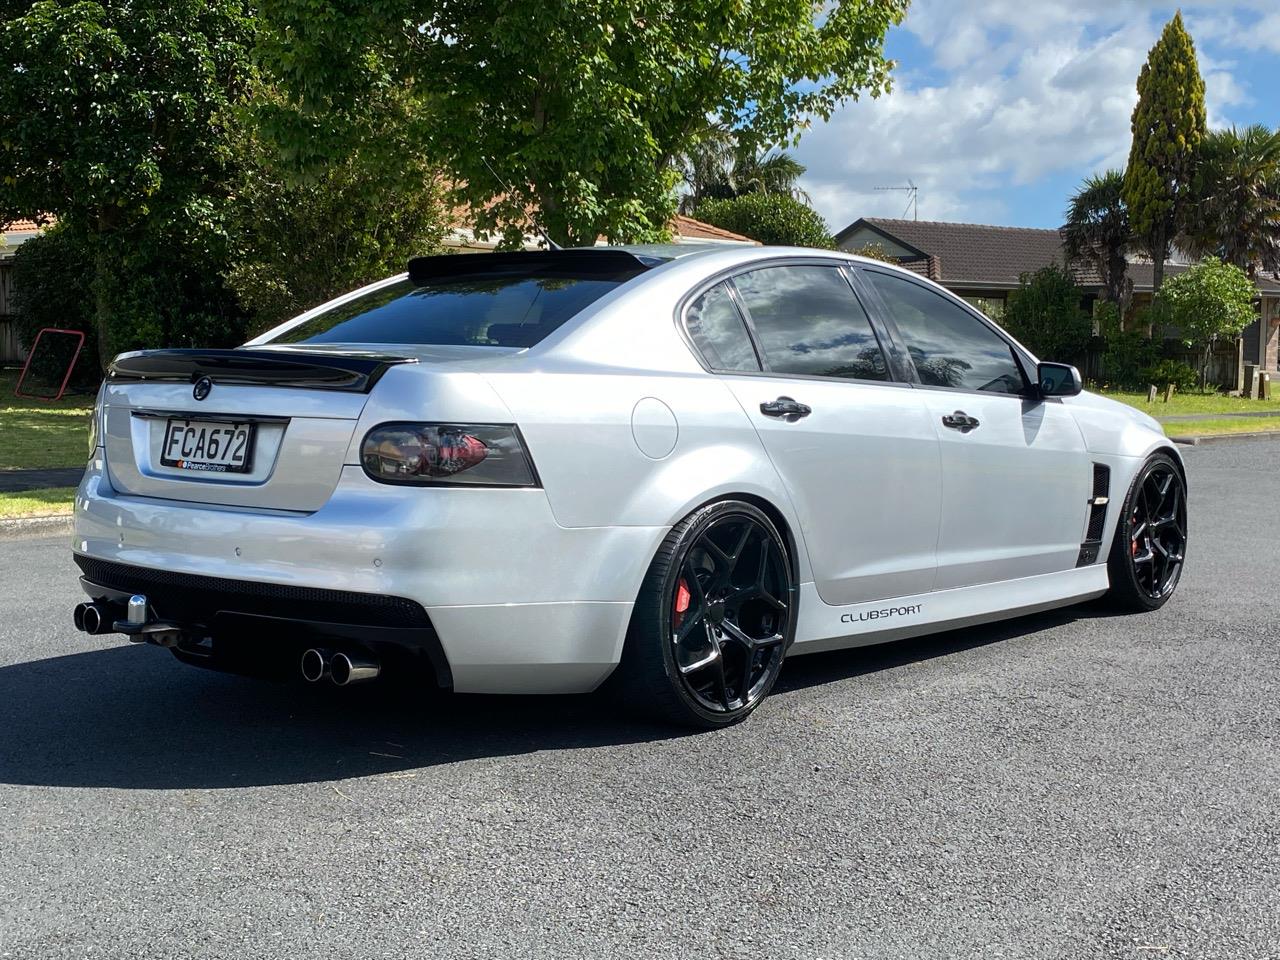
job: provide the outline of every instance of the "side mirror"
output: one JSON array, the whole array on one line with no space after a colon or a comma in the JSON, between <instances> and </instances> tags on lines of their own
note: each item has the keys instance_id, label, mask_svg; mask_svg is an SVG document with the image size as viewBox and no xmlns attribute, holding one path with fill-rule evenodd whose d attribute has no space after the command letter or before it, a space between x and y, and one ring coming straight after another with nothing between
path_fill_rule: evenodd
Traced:
<instances>
[{"instance_id":1,"label":"side mirror","mask_svg":"<svg viewBox=\"0 0 1280 960\"><path fill-rule=\"evenodd\" d=\"M1070 365L1046 362L1041 362L1037 369L1038 389L1042 397L1077 396L1083 389L1082 380L1077 369Z\"/></svg>"}]
</instances>

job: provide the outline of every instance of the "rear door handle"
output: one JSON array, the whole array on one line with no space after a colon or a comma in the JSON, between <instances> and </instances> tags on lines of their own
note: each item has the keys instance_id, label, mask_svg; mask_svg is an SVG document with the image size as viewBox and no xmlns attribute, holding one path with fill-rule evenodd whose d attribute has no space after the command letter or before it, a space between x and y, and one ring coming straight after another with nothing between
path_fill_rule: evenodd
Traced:
<instances>
[{"instance_id":1,"label":"rear door handle","mask_svg":"<svg viewBox=\"0 0 1280 960\"><path fill-rule=\"evenodd\" d=\"M980 421L973 417L969 416L962 411L956 411L952 414L948 415L943 415L941 419L944 426L966 433L976 428L980 425Z\"/></svg>"},{"instance_id":2,"label":"rear door handle","mask_svg":"<svg viewBox=\"0 0 1280 960\"><path fill-rule=\"evenodd\" d=\"M760 403L760 411L767 416L780 418L792 422L808 415L813 411L808 405L797 402L792 397L782 396L773 401Z\"/></svg>"}]
</instances>

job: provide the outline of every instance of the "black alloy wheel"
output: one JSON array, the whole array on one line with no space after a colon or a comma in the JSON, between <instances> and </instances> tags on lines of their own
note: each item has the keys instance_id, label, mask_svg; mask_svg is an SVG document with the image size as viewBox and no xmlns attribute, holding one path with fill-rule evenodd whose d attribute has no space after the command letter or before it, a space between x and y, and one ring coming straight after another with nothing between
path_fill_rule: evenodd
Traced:
<instances>
[{"instance_id":1,"label":"black alloy wheel","mask_svg":"<svg viewBox=\"0 0 1280 960\"><path fill-rule=\"evenodd\" d=\"M1174 593L1184 566L1188 540L1186 486L1181 471L1171 458L1164 454L1157 454L1147 461L1137 475L1124 504L1109 562L1113 598L1124 608L1139 610L1153 610L1163 605Z\"/></svg>"},{"instance_id":2,"label":"black alloy wheel","mask_svg":"<svg viewBox=\"0 0 1280 960\"><path fill-rule=\"evenodd\" d=\"M707 727L723 726L741 720L765 698L775 682L794 632L796 591L787 545L769 517L751 503L726 501L703 508L672 529L654 561L641 592L619 673L634 702L671 721Z\"/></svg>"}]
</instances>

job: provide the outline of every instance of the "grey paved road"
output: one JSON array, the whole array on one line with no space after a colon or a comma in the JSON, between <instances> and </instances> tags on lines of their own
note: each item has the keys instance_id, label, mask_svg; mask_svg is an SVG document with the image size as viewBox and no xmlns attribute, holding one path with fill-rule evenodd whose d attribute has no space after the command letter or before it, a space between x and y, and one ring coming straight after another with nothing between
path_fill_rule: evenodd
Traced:
<instances>
[{"instance_id":1,"label":"grey paved road","mask_svg":"<svg viewBox=\"0 0 1280 960\"><path fill-rule=\"evenodd\" d=\"M1193 557L1177 599L1154 616L1117 618L1088 607L889 647L793 660L772 700L747 724L725 732L680 736L616 719L599 699L420 701L407 695L334 697L186 669L159 650L76 636L68 621L77 590L64 543L37 539L0 544L0 958L693 957L907 958L1274 957L1280 954L1280 796L1277 560L1280 442L1226 443L1191 451Z\"/></svg>"}]
</instances>

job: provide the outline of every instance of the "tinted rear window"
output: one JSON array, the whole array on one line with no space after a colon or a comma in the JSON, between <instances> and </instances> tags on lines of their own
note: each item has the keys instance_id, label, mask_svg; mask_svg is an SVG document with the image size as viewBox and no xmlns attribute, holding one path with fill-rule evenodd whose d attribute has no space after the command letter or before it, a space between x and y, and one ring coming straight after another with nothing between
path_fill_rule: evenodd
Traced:
<instances>
[{"instance_id":1,"label":"tinted rear window","mask_svg":"<svg viewBox=\"0 0 1280 960\"><path fill-rule=\"evenodd\" d=\"M499 346L526 347L534 345L580 311L639 272L618 274L581 276L523 271L511 273L435 281L421 287L406 279L357 298L317 316L273 339L275 343L354 343Z\"/></svg>"}]
</instances>

